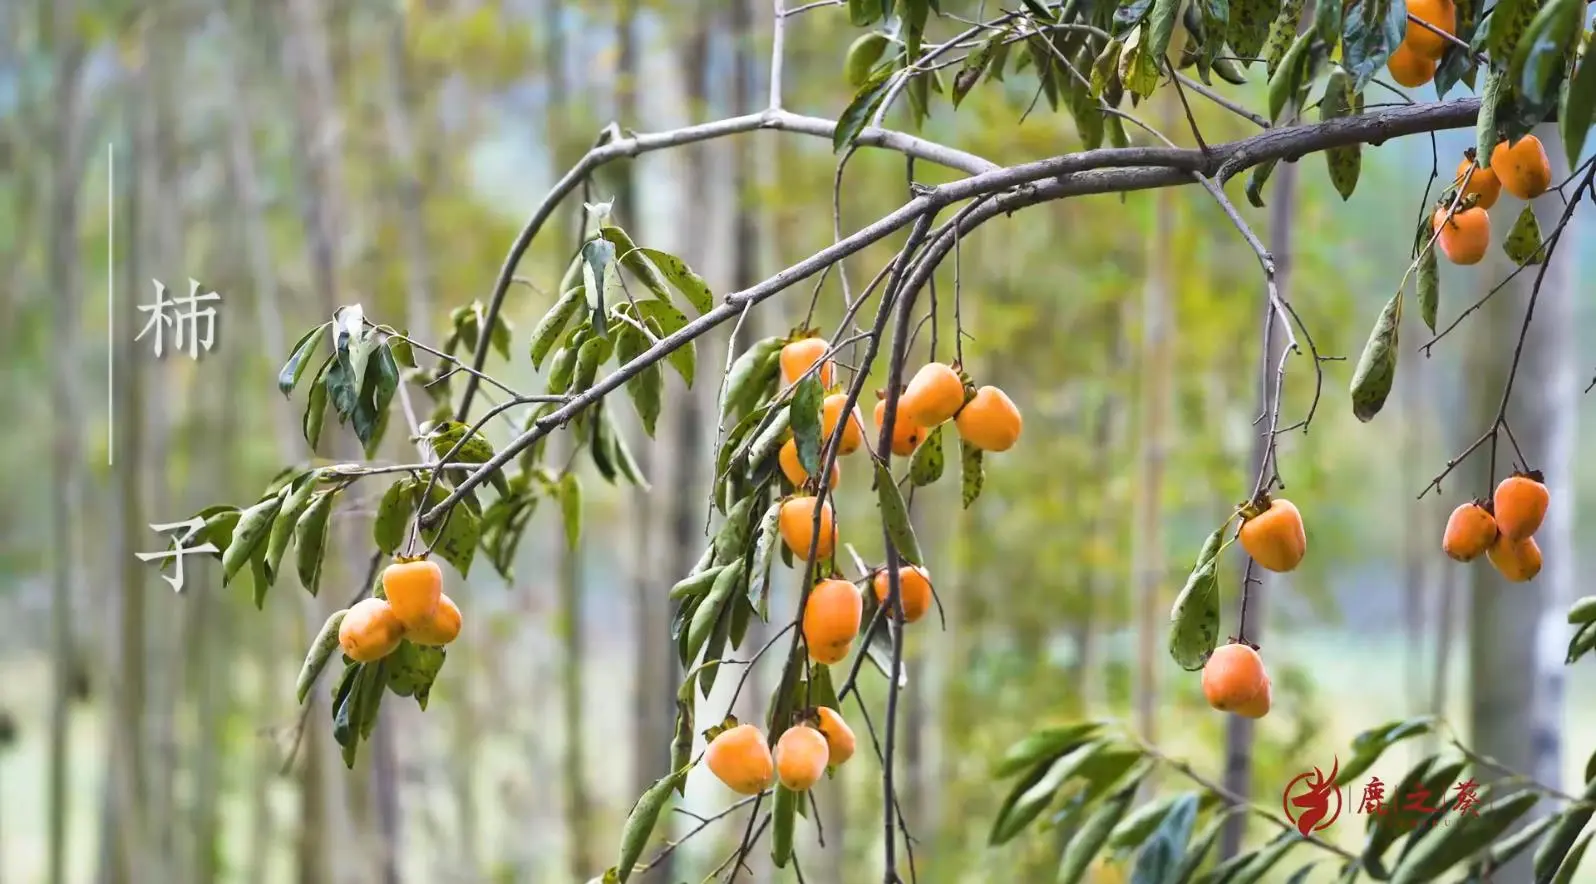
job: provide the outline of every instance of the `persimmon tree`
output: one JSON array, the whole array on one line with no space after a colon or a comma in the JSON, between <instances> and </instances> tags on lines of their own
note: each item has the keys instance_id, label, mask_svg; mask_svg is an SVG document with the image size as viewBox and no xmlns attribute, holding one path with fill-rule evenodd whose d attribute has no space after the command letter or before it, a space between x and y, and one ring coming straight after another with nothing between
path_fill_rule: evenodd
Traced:
<instances>
[{"instance_id":1,"label":"persimmon tree","mask_svg":"<svg viewBox=\"0 0 1596 884\"><path fill-rule=\"evenodd\" d=\"M1287 345L1265 380L1279 393L1288 370L1313 373L1313 397L1259 417L1268 452L1244 502L1209 536L1171 613L1169 654L1219 709L1256 716L1268 713L1270 684L1245 622L1252 568L1291 571L1307 552L1303 514L1282 498L1276 439L1307 430L1326 399L1370 422L1391 392L1410 297L1434 347L1508 280L1440 326L1439 258L1473 264L1489 242L1489 210L1503 186L1522 198L1554 189L1566 206L1546 237L1528 205L1511 224L1502 246L1521 272L1537 267L1497 418L1420 493L1429 493L1463 459L1483 450L1512 452L1514 489L1512 530L1483 496L1444 545L1458 559L1483 555L1514 579L1533 579L1526 548L1544 510L1545 479L1523 458L1504 415L1546 268L1582 198L1596 199L1596 162L1558 183L1539 170L1530 129L1555 118L1568 157L1578 158L1596 110L1596 66L1584 0L1425 1L1179 0L1024 0L1012 8L931 0L822 0L786 8L776 0L768 105L755 112L651 134L610 126L532 211L486 297L456 308L441 334L398 328L349 304L299 338L276 380L285 396L305 390L302 429L309 449L347 427L370 458L398 411L421 455L413 464L290 465L249 505L208 507L185 544L215 543L226 583L248 571L258 605L281 576L291 546L299 584L317 594L332 516L353 486L386 483L372 526L373 564L350 604L383 601L333 615L308 652L297 688L301 702L336 656L332 730L351 766L387 692L426 703L464 613L440 595L434 557L464 578L481 560L506 579L538 504L556 506L569 539L582 532L582 460L607 482L649 487L614 417L627 400L649 438L664 407L666 372L702 384L698 341L729 323L735 339L719 382L712 516L699 564L669 587L681 678L671 768L634 803L608 881L625 881L695 834L751 804L739 846L717 872L732 880L764 839L777 865L798 867L811 845L795 843L796 818L820 812L805 793L853 754L858 723L880 762L884 880L914 880L913 845L893 788L905 630L934 607L935 568L911 525L912 490L958 476L965 508L979 506L985 468L1021 434L1021 408L964 370L960 299L959 245L989 220L1053 200L1193 184L1218 206L1257 257L1265 343L1281 334ZM1461 866L1470 881L1533 847L1536 881L1566 880L1585 850L1579 833L1596 807L1596 769L1580 798L1517 777L1487 790L1482 803L1448 828L1372 817L1361 853L1333 846L1212 783L1110 722L1043 726L996 761L995 777L1015 781L992 827L993 844L1014 839L1047 809L1067 832L1058 880L1078 881L1099 854L1129 858L1137 881L1256 881L1295 850L1335 863L1345 879L1426 881ZM963 176L936 186L912 184L906 201L758 284L721 295L681 259L633 240L607 203L570 204L604 164L759 129L831 140L842 167L861 148L898 152L910 165L937 164ZM1317 153L1343 199L1357 188L1363 150L1396 138L1472 126L1477 146L1457 164L1437 156L1415 207L1413 251L1353 368L1345 406L1325 383L1326 363L1300 310L1277 287L1274 259L1226 190L1240 176L1247 201L1262 206L1272 169ZM911 126L998 80L1023 80L1034 99L1073 118L1081 150L1002 163L883 124L903 108ZM845 15L861 30L842 55L854 96L833 119L798 114L782 105L783 35L806 15ZM874 486L885 557L866 563L836 531L830 500L840 457L853 457ZM676 841L654 846L656 823L694 769L706 769L745 796ZM824 279L842 260L891 237L897 253L860 292L849 294L835 329L811 326ZM780 658L782 675L759 724L702 707L722 669L740 669L732 702L765 656ZM807 319L787 335L737 343L743 318L779 294L816 279ZM1197 876L1225 818L1255 812L1281 826L1279 836ZM531 243L562 210L580 214L584 236L561 274L521 265ZM1419 718L1367 731L1330 779L1344 786L1399 740L1446 725ZM1414 766L1403 782L1444 790L1467 772L1501 773L1454 738L1448 751ZM501 314L520 273L555 282L553 304L530 332L514 331ZM1250 553L1232 628L1223 627L1218 551L1237 541ZM1259 131L1228 143L1206 140L1191 107L1213 103ZM1134 112L1145 98L1171 90L1187 113L1179 131L1159 131ZM542 391L516 391L484 370L490 355L528 361L541 373ZM1139 783L1160 765L1190 778L1193 790L1136 806ZM1571 610L1570 663L1596 647L1596 599ZM802 574L797 608L773 609L768 588L777 559ZM1434 80L1439 100L1415 103L1380 79L1387 68L1400 83ZM884 366L886 381L869 435L860 414L869 376ZM1508 836L1511 826L1541 800L1565 802L1560 811ZM862 678L885 680L886 708L870 710L857 689ZM1225 93L1250 79L1268 84L1257 109ZM496 450L482 431L491 420L514 424L514 439ZM952 298L921 297L952 260ZM550 461L545 443L556 432L570 435L569 460ZM775 627L763 647L744 647L754 617ZM436 411L417 423L408 390L429 393ZM391 556L405 572L403 600L380 566ZM954 360L935 361L937 335L953 340ZM929 327L932 359L917 360L920 328ZM709 749L694 756L699 721Z\"/></svg>"}]
</instances>

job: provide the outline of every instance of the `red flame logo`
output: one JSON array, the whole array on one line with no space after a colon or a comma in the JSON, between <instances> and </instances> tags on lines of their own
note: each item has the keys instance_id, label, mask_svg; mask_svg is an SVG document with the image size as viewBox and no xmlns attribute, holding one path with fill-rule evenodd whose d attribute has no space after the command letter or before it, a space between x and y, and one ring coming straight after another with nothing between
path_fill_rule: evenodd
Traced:
<instances>
[{"instance_id":1,"label":"red flame logo","mask_svg":"<svg viewBox=\"0 0 1596 884\"><path fill-rule=\"evenodd\" d=\"M1328 777L1318 768L1298 775L1289 782L1283 794L1282 804L1285 815L1295 823L1299 833L1306 837L1327 827L1338 818L1343 808L1342 790L1334 784L1340 769L1338 756ZM1293 795L1300 783L1305 787L1299 794Z\"/></svg>"}]
</instances>

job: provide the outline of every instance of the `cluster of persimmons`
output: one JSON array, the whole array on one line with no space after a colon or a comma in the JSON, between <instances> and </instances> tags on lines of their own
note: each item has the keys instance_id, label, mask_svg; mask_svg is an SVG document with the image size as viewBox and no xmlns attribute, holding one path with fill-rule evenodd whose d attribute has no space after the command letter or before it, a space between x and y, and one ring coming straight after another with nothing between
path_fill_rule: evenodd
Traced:
<instances>
[{"instance_id":1,"label":"cluster of persimmons","mask_svg":"<svg viewBox=\"0 0 1596 884\"><path fill-rule=\"evenodd\" d=\"M771 751L766 736L753 724L738 724L715 733L706 750L705 763L714 775L736 792L755 795L770 786L773 778L787 789L800 792L811 788L828 768L844 764L855 753L855 735L836 709L819 705L800 714L798 723L784 730ZM976 389L954 366L931 362L920 369L900 395L890 447L892 455L911 456L934 429L951 420L966 444L988 452L1003 452L1017 443L1022 427L1022 415L1007 395L994 385ZM808 592L799 626L811 661L825 666L847 658L861 629L864 607L860 587L836 576L820 579ZM836 523L829 501L819 503L818 525L813 485L801 462L795 440L789 439L777 454L782 473L800 491L780 504L778 524L780 536L796 561L808 563L812 545L816 561L830 560L838 546ZM788 388L814 369L823 388L831 389L833 365L824 358L830 345L820 337L802 337L784 346L779 357L782 385ZM929 571L915 564L898 568L899 598L904 623L922 620L934 602ZM830 440L843 416L848 394L834 391L822 400L821 438ZM864 425L855 407L838 439L838 455L852 455L865 445ZM889 604L890 576L883 567L868 575L878 604ZM882 393L874 415L878 428L884 421L886 402ZM828 479L832 489L839 482L839 465L834 463Z\"/></svg>"},{"instance_id":2,"label":"cluster of persimmons","mask_svg":"<svg viewBox=\"0 0 1596 884\"><path fill-rule=\"evenodd\" d=\"M1436 245L1452 264L1472 265L1483 259L1490 241L1490 223L1488 211L1498 200L1503 190L1520 199L1530 200L1546 192L1551 185L1551 169L1544 145L1533 135L1526 135L1510 145L1506 140L1497 143L1491 154L1489 168L1479 168L1473 148L1468 150L1458 166L1453 184L1462 194L1455 211L1447 218L1452 208L1450 199L1437 206L1431 218L1431 228L1436 234Z\"/></svg>"},{"instance_id":3,"label":"cluster of persimmons","mask_svg":"<svg viewBox=\"0 0 1596 884\"><path fill-rule=\"evenodd\" d=\"M1215 649L1203 667L1201 680L1204 696L1213 708L1254 719L1263 718L1272 706L1272 684L1256 647L1241 638ZM1281 573L1293 571L1303 560L1306 550L1306 536L1300 511L1288 500L1260 495L1259 499L1241 507L1242 523L1236 538L1254 562L1268 570Z\"/></svg>"},{"instance_id":4,"label":"cluster of persimmons","mask_svg":"<svg viewBox=\"0 0 1596 884\"><path fill-rule=\"evenodd\" d=\"M1515 473L1497 485L1492 499L1478 499L1458 506L1451 514L1445 528L1442 545L1443 551L1452 559L1462 562L1473 561L1483 554L1502 576L1511 582L1526 582L1533 579L1542 569L1542 553L1533 536L1544 521L1549 502L1549 492L1539 472Z\"/></svg>"},{"instance_id":5,"label":"cluster of persimmons","mask_svg":"<svg viewBox=\"0 0 1596 884\"><path fill-rule=\"evenodd\" d=\"M375 662L392 653L405 638L418 645L441 646L453 641L459 634L462 624L461 611L442 590L442 573L438 565L425 559L407 559L402 557L385 568L381 576L384 598L366 598L351 607L340 622L338 637L342 652L357 663Z\"/></svg>"}]
</instances>

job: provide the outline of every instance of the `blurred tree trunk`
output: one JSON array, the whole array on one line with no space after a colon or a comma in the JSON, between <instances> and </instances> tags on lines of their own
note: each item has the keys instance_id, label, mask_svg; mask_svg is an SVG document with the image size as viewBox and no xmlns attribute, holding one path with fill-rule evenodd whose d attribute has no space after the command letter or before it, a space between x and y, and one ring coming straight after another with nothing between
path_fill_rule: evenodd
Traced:
<instances>
[{"instance_id":1,"label":"blurred tree trunk","mask_svg":"<svg viewBox=\"0 0 1596 884\"><path fill-rule=\"evenodd\" d=\"M345 229L344 186L340 161L342 144L322 11L316 0L288 0L283 45L293 109L292 144L300 194L308 263L322 316L331 317L338 303L339 241ZM300 834L296 878L302 882L318 882L343 878L332 871L330 847L347 841L348 821L344 815L361 797L360 789L346 788L347 779L336 774L343 769L326 727L314 723L326 721L323 692L312 692L304 743L305 756L301 772ZM354 563L350 557L363 557L351 531L343 531L344 556L324 564L332 573L323 577L327 585L337 585L351 573L363 573L363 563ZM312 635L340 599L300 597L304 632ZM336 436L330 446L333 457L348 449L347 441Z\"/></svg>"},{"instance_id":2,"label":"blurred tree trunk","mask_svg":"<svg viewBox=\"0 0 1596 884\"><path fill-rule=\"evenodd\" d=\"M1574 526L1576 477L1575 457L1582 388L1580 373L1589 371L1575 345L1575 291L1580 251L1570 247L1581 241L1577 222L1571 222L1545 275L1515 389L1514 430L1531 468L1543 471L1554 494L1543 526L1536 535L1546 565L1540 578L1542 601L1536 643L1530 764L1521 770L1541 783L1559 784L1563 779L1563 757L1566 611L1579 594ZM1537 134L1549 148L1553 182L1562 181L1571 172L1556 125L1545 124ZM1549 192L1533 202L1544 229L1549 231L1564 208L1559 195ZM1530 279L1535 275L1527 271L1519 278Z\"/></svg>"},{"instance_id":3,"label":"blurred tree trunk","mask_svg":"<svg viewBox=\"0 0 1596 884\"><path fill-rule=\"evenodd\" d=\"M1534 736L1526 723L1534 720L1537 680L1537 633L1548 586L1546 577L1524 584L1509 584L1492 567L1466 568L1469 585L1469 719L1468 740L1471 748L1513 770L1531 773L1535 763ZM1512 284L1467 320L1470 396L1468 434L1488 429L1495 419L1513 355L1512 347L1501 346L1502 340L1516 341L1528 301L1527 290L1533 272L1519 276L1525 285ZM1493 463L1489 444L1455 472L1451 484L1455 496L1491 496L1495 483L1513 471L1514 452L1504 433ZM1520 366L1514 389L1517 407L1508 409L1519 440L1530 445L1525 456L1535 458L1546 450L1534 447L1545 436L1543 428L1525 420L1528 407L1547 378L1537 377L1528 357L1535 343L1525 343L1526 362ZM1528 856L1500 868L1501 881L1530 880ZM1532 336L1552 325L1552 317L1537 310ZM1495 251L1486 262L1500 278L1505 263ZM1489 770L1469 772L1483 784L1494 780ZM1558 296L1549 290L1542 295L1541 310ZM1518 208L1509 196L1508 214Z\"/></svg>"},{"instance_id":4,"label":"blurred tree trunk","mask_svg":"<svg viewBox=\"0 0 1596 884\"><path fill-rule=\"evenodd\" d=\"M1276 283L1281 300L1290 300L1296 241L1294 220L1298 172L1297 163L1280 163L1274 171L1267 243L1276 264ZM1228 714L1225 718L1225 761L1223 785L1233 794L1248 798L1252 793L1252 756L1255 733L1254 720ZM1259 364L1258 413L1268 414L1277 408L1275 372L1285 348L1286 334L1265 295L1259 313L1260 320L1274 323L1267 350L1261 354ZM1268 571L1260 567L1246 568L1247 556L1239 547L1234 554L1255 582L1250 588L1244 581L1241 590L1247 600L1245 638L1263 648L1266 622L1266 601L1272 581ZM1231 815L1222 832L1220 858L1225 859L1236 855L1241 850L1246 831L1247 814ZM1268 452L1267 426L1263 426L1254 444L1247 481L1249 494Z\"/></svg>"},{"instance_id":5,"label":"blurred tree trunk","mask_svg":"<svg viewBox=\"0 0 1596 884\"><path fill-rule=\"evenodd\" d=\"M586 780L583 683L585 648L582 611L584 542L579 538L575 545L559 541L559 605L558 626L563 649L560 666L565 730L563 769L565 781L567 834L570 840L569 860L572 880L586 880L598 866L592 838L591 801ZM550 445L556 459L562 459L558 452L568 445Z\"/></svg>"},{"instance_id":6,"label":"blurred tree trunk","mask_svg":"<svg viewBox=\"0 0 1596 884\"><path fill-rule=\"evenodd\" d=\"M1134 518L1136 526L1132 555L1135 563L1138 634L1135 728L1145 740L1156 741L1157 675L1165 623L1159 590L1165 576L1162 524L1163 477L1167 457L1166 420L1169 408L1173 368L1173 323L1171 303L1175 277L1175 228L1179 194L1167 187L1154 195L1155 231L1148 244L1148 274L1143 293L1143 313L1139 364L1142 374L1141 416L1138 455L1138 479ZM1174 95L1166 94L1160 98L1160 129L1171 132L1179 111Z\"/></svg>"},{"instance_id":7,"label":"blurred tree trunk","mask_svg":"<svg viewBox=\"0 0 1596 884\"><path fill-rule=\"evenodd\" d=\"M51 151L49 282L53 297L54 368L52 393L55 403L53 468L57 493L51 496L52 544L51 648L54 683L49 717L48 828L48 874L50 884L62 884L66 878L67 785L69 769L68 713L75 662L72 625L75 575L77 507L81 501L81 456L77 441L81 432L76 376L80 369L78 321L83 294L79 289L78 218L79 181L74 161L81 139L82 120L80 86L84 53L77 39L73 2L64 1L40 5L39 34L57 58L53 78L55 116L50 131ZM123 472L136 474L136 468L124 464Z\"/></svg>"},{"instance_id":8,"label":"blurred tree trunk","mask_svg":"<svg viewBox=\"0 0 1596 884\"><path fill-rule=\"evenodd\" d=\"M1426 703L1425 640L1425 605L1426 563L1433 559L1433 519L1419 517L1416 511L1415 517L1404 521L1402 531L1402 607L1404 670L1407 707L1417 712ZM1425 390L1429 359L1414 359L1402 365L1398 380L1402 404L1401 456L1401 496L1409 493L1406 489L1422 487L1429 475L1421 476L1427 465L1425 431L1430 417ZM1427 500L1406 503L1417 511L1428 512Z\"/></svg>"},{"instance_id":9,"label":"blurred tree trunk","mask_svg":"<svg viewBox=\"0 0 1596 884\"><path fill-rule=\"evenodd\" d=\"M427 240L423 209L424 189L412 120L412 108L415 102L406 48L405 16L402 12L394 15L385 47L387 88L383 93L383 115L387 144L397 173L400 229L404 244L407 288L407 321L412 332L418 334L428 326L432 313L432 262Z\"/></svg>"},{"instance_id":10,"label":"blurred tree trunk","mask_svg":"<svg viewBox=\"0 0 1596 884\"><path fill-rule=\"evenodd\" d=\"M1097 637L1109 630L1114 606L1111 602L1112 575L1105 566L1091 567L1086 579L1082 610L1076 628L1075 638L1078 654L1076 692L1085 715L1103 710L1108 700ZM1123 396L1106 381L1101 402L1097 408L1092 476L1110 476L1115 451L1122 446ZM1104 336L1114 341L1111 365L1123 365L1128 357L1129 343L1125 319L1128 309L1122 305L1104 329ZM1121 527L1112 516L1113 510L1105 500L1093 515L1088 535L1090 542L1112 548L1114 533ZM1103 492L1107 494L1107 484L1103 483Z\"/></svg>"}]
</instances>

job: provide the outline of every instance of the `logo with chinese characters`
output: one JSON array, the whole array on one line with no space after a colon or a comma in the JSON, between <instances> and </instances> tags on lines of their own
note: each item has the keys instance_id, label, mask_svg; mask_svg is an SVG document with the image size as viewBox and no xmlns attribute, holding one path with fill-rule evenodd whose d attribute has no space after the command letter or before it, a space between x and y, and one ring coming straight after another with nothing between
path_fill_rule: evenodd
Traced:
<instances>
[{"instance_id":1,"label":"logo with chinese characters","mask_svg":"<svg viewBox=\"0 0 1596 884\"><path fill-rule=\"evenodd\" d=\"M1473 778L1453 784L1411 783L1402 794L1387 795L1387 786L1377 777L1371 777L1364 787L1356 813L1379 816L1395 816L1394 825L1404 829L1449 825L1451 815L1478 816L1479 785Z\"/></svg>"},{"instance_id":2,"label":"logo with chinese characters","mask_svg":"<svg viewBox=\"0 0 1596 884\"><path fill-rule=\"evenodd\" d=\"M1285 815L1292 822L1303 837L1308 837L1332 824L1340 815L1343 809L1343 797L1341 788L1335 784L1339 770L1339 760L1337 756L1328 775L1316 766L1312 771L1301 773L1288 782L1283 794L1282 802Z\"/></svg>"}]
</instances>

